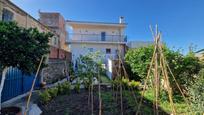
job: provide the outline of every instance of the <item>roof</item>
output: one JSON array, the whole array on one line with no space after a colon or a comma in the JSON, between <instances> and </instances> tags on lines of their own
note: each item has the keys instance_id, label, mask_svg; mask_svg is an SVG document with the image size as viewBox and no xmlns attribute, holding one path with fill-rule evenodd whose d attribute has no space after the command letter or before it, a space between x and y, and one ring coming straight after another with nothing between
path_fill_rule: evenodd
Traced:
<instances>
[{"instance_id":1,"label":"roof","mask_svg":"<svg viewBox=\"0 0 204 115\"><path fill-rule=\"evenodd\" d=\"M196 53L200 53L204 52L204 49L202 49L195 52Z\"/></svg>"},{"instance_id":2,"label":"roof","mask_svg":"<svg viewBox=\"0 0 204 115\"><path fill-rule=\"evenodd\" d=\"M155 44L154 43L153 41L129 41L127 44L128 47L131 48L136 48L145 47L151 45Z\"/></svg>"},{"instance_id":3,"label":"roof","mask_svg":"<svg viewBox=\"0 0 204 115\"><path fill-rule=\"evenodd\" d=\"M70 20L66 20L67 23L71 25L91 25L96 26L94 25L99 26L99 25L104 26L113 26L122 27L126 27L127 23L119 23L105 22L99 22L85 21L78 21Z\"/></svg>"},{"instance_id":4,"label":"roof","mask_svg":"<svg viewBox=\"0 0 204 115\"><path fill-rule=\"evenodd\" d=\"M39 11L40 14L53 14L60 15L60 13L58 12L45 12Z\"/></svg>"},{"instance_id":5,"label":"roof","mask_svg":"<svg viewBox=\"0 0 204 115\"><path fill-rule=\"evenodd\" d=\"M37 22L37 23L51 32L55 34L57 34L55 32L50 29L50 28L43 24L38 20L33 17L25 11L16 5L11 1L9 0L4 1L7 2L9 4L10 4L25 14L30 18ZM1 1L0 2L4 2L3 3L5 2Z\"/></svg>"}]
</instances>

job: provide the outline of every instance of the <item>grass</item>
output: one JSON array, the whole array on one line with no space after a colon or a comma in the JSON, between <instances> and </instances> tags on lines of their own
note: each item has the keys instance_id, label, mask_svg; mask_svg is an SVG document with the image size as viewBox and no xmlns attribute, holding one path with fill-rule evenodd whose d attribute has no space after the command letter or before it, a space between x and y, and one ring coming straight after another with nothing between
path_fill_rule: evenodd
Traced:
<instances>
[{"instance_id":1,"label":"grass","mask_svg":"<svg viewBox=\"0 0 204 115\"><path fill-rule=\"evenodd\" d=\"M174 104L177 114L185 114L189 113L188 106L185 102L181 101L177 102L174 101ZM159 104L161 108L165 111L169 113L171 113L171 109L170 102L166 100L160 100L160 104ZM144 99L145 98L153 102L154 98L154 95L153 90L147 90L144 95ZM173 97L174 99L175 101L176 100L175 97Z\"/></svg>"},{"instance_id":2,"label":"grass","mask_svg":"<svg viewBox=\"0 0 204 115\"><path fill-rule=\"evenodd\" d=\"M131 109L132 107L132 110L136 112L138 108L138 104L140 100L140 96L138 92L135 92L136 101L133 95L130 91L123 91L123 93L124 97L128 104ZM140 110L142 114L147 115L152 115L153 114L153 110L151 105L147 102L145 103L147 104L142 104L141 107L143 109Z\"/></svg>"},{"instance_id":3,"label":"grass","mask_svg":"<svg viewBox=\"0 0 204 115\"><path fill-rule=\"evenodd\" d=\"M142 111L143 114L147 114L149 115L153 113L152 104L154 100L154 95L153 90L147 90L145 93L144 98L145 102L146 103L141 105ZM126 99L127 102L130 108L132 108L132 110L137 111L137 106L140 100L141 95L141 91L136 91L134 92L136 97L136 103L135 100L131 92L127 91L123 91L124 99ZM190 112L188 108L188 105L183 101L174 101L174 105L176 110L176 113L180 115L181 113L181 115L186 114L184 115L189 114L190 114ZM159 105L161 109L161 111L163 111L167 113L171 113L171 109L170 102L167 100L164 100L160 99L159 104ZM174 100L176 100L175 98L174 96ZM168 99L168 97L166 98Z\"/></svg>"}]
</instances>

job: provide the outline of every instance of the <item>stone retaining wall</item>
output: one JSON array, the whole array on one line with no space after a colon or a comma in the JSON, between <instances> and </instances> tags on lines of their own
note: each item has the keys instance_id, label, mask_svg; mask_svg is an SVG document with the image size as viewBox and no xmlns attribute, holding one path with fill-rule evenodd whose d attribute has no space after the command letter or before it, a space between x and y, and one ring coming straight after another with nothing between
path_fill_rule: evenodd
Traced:
<instances>
[{"instance_id":1,"label":"stone retaining wall","mask_svg":"<svg viewBox=\"0 0 204 115\"><path fill-rule=\"evenodd\" d=\"M62 60L58 59L49 59L48 66L49 67L44 68L42 71L42 77L43 81L47 83L47 84L51 84L61 80L65 78L66 78L66 76L64 70L68 71L69 67L69 61Z\"/></svg>"}]
</instances>

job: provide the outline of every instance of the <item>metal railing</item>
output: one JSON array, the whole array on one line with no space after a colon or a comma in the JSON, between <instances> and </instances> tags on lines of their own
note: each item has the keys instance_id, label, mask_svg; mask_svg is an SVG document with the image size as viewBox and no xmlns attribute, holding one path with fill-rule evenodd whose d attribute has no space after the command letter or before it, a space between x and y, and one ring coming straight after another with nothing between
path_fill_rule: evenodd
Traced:
<instances>
[{"instance_id":1,"label":"metal railing","mask_svg":"<svg viewBox=\"0 0 204 115\"><path fill-rule=\"evenodd\" d=\"M107 59L118 59L118 55L116 54L106 54L105 57Z\"/></svg>"},{"instance_id":2,"label":"metal railing","mask_svg":"<svg viewBox=\"0 0 204 115\"><path fill-rule=\"evenodd\" d=\"M127 37L123 35L108 35L102 36L99 34L69 34L69 36L67 42L127 42Z\"/></svg>"}]
</instances>

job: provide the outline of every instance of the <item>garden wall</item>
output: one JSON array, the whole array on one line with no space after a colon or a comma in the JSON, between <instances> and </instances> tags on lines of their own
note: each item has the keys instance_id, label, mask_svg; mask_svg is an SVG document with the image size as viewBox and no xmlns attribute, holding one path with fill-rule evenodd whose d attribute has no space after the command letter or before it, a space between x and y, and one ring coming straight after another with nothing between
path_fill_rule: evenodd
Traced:
<instances>
[{"instance_id":1,"label":"garden wall","mask_svg":"<svg viewBox=\"0 0 204 115\"><path fill-rule=\"evenodd\" d=\"M69 69L69 65L70 61L66 60L58 59L49 59L48 66L49 67L44 68L42 71L42 81L46 82L47 84L51 84L63 79L66 78L64 71L64 70L68 71Z\"/></svg>"}]
</instances>

